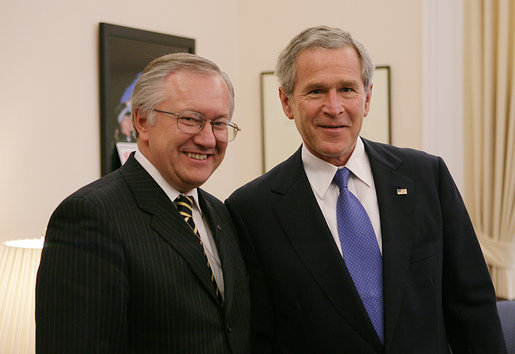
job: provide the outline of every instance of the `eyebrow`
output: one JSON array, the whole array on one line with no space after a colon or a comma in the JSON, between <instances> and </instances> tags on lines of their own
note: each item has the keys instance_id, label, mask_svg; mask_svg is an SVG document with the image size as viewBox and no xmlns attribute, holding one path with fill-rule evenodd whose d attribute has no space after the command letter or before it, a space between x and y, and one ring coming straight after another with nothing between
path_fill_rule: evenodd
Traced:
<instances>
[{"instance_id":1,"label":"eyebrow","mask_svg":"<svg viewBox=\"0 0 515 354\"><path fill-rule=\"evenodd\" d=\"M309 91L315 89L323 89L327 87L327 85L321 82L309 82L303 89L303 91ZM358 81L354 80L342 80L337 82L337 86L342 87L350 87L357 88L361 85Z\"/></svg>"},{"instance_id":2,"label":"eyebrow","mask_svg":"<svg viewBox=\"0 0 515 354\"><path fill-rule=\"evenodd\" d=\"M186 109L179 112L178 113L188 112L192 112L200 115L203 119L208 120L217 121L215 120L225 119L230 120L230 113L218 115L216 116L212 119L208 119L205 114L197 111L193 109Z\"/></svg>"},{"instance_id":3,"label":"eyebrow","mask_svg":"<svg viewBox=\"0 0 515 354\"><path fill-rule=\"evenodd\" d=\"M315 89L320 89L325 87L326 86L320 83L317 83L313 82L315 83L310 83L302 89L305 91L309 91Z\"/></svg>"},{"instance_id":4,"label":"eyebrow","mask_svg":"<svg viewBox=\"0 0 515 354\"><path fill-rule=\"evenodd\" d=\"M343 86L347 87L349 86L354 87L358 87L360 86L360 82L356 80L343 80L339 82L339 86Z\"/></svg>"}]
</instances>

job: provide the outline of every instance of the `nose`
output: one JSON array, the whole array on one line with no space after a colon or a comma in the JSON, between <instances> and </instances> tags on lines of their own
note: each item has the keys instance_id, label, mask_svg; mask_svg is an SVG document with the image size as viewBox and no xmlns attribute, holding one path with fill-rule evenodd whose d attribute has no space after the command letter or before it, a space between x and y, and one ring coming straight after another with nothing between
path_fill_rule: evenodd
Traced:
<instances>
[{"instance_id":1,"label":"nose","mask_svg":"<svg viewBox=\"0 0 515 354\"><path fill-rule=\"evenodd\" d=\"M323 111L329 115L334 116L341 114L344 110L342 97L335 91L337 90L330 90L327 94L324 102Z\"/></svg>"},{"instance_id":2,"label":"nose","mask_svg":"<svg viewBox=\"0 0 515 354\"><path fill-rule=\"evenodd\" d=\"M204 127L194 136L194 142L197 144L207 148L211 148L216 146L216 140L211 124L209 120L206 120Z\"/></svg>"}]
</instances>

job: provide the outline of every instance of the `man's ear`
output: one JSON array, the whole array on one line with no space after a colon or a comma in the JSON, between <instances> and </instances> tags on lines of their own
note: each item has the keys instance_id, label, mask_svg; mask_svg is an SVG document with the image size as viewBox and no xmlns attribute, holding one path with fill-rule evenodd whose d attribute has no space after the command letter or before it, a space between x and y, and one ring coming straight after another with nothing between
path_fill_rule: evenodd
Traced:
<instances>
[{"instance_id":1,"label":"man's ear","mask_svg":"<svg viewBox=\"0 0 515 354\"><path fill-rule=\"evenodd\" d=\"M146 115L143 115L141 109L137 106L134 111L134 127L136 130L138 134L138 139L147 140L148 140L148 132L150 123Z\"/></svg>"},{"instance_id":2,"label":"man's ear","mask_svg":"<svg viewBox=\"0 0 515 354\"><path fill-rule=\"evenodd\" d=\"M365 100L364 113L364 117L366 117L368 115L370 107L370 103L371 101L373 84L371 84L366 94Z\"/></svg>"},{"instance_id":3,"label":"man's ear","mask_svg":"<svg viewBox=\"0 0 515 354\"><path fill-rule=\"evenodd\" d=\"M294 118L293 113L291 109L290 104L291 103L290 99L284 90L282 86L280 87L279 88L279 95L282 106L283 107L283 111L285 114L289 119L293 119Z\"/></svg>"}]
</instances>

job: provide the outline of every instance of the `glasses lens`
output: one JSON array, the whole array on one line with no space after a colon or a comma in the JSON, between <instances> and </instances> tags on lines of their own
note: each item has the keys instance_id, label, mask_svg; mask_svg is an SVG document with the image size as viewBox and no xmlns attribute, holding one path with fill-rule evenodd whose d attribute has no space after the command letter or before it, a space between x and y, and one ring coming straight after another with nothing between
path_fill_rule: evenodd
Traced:
<instances>
[{"instance_id":1,"label":"glasses lens","mask_svg":"<svg viewBox=\"0 0 515 354\"><path fill-rule=\"evenodd\" d=\"M182 112L178 118L177 122L179 130L189 134L195 134L200 131L203 124L204 120L198 113L194 112Z\"/></svg>"},{"instance_id":2,"label":"glasses lens","mask_svg":"<svg viewBox=\"0 0 515 354\"><path fill-rule=\"evenodd\" d=\"M177 119L178 129L185 133L192 134L196 134L200 132L204 125L206 120L200 113L187 111L181 113ZM214 135L217 140L225 142L229 142L235 139L236 135L239 130L236 124L233 123L226 120L218 120L214 121L209 121Z\"/></svg>"},{"instance_id":3,"label":"glasses lens","mask_svg":"<svg viewBox=\"0 0 515 354\"><path fill-rule=\"evenodd\" d=\"M228 123L227 137L227 141L229 142L234 140L239 130L237 126L233 123Z\"/></svg>"},{"instance_id":4,"label":"glasses lens","mask_svg":"<svg viewBox=\"0 0 515 354\"><path fill-rule=\"evenodd\" d=\"M228 142L228 122L224 120L218 120L216 121L211 121L211 124L213 132L217 140L225 142Z\"/></svg>"},{"instance_id":5,"label":"glasses lens","mask_svg":"<svg viewBox=\"0 0 515 354\"><path fill-rule=\"evenodd\" d=\"M212 122L213 131L215 136L217 140L225 142L230 142L234 140L239 130L236 124L228 121L223 121L223 123L218 121L216 122Z\"/></svg>"}]
</instances>

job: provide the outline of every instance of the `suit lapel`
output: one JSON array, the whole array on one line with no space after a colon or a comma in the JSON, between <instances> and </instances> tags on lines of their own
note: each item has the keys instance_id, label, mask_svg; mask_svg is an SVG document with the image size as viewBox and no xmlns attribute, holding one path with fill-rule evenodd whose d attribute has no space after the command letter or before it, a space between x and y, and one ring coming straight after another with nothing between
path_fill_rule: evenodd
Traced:
<instances>
[{"instance_id":1,"label":"suit lapel","mask_svg":"<svg viewBox=\"0 0 515 354\"><path fill-rule=\"evenodd\" d=\"M232 226L231 227L232 220L229 220L211 201L212 196L208 195L205 191L199 189L201 207L207 218L216 246L223 272L224 286L224 310L229 313L233 306L233 302L236 289L235 285L242 279L238 279L244 272L242 267L243 263L237 260L241 260L236 235Z\"/></svg>"},{"instance_id":2,"label":"suit lapel","mask_svg":"<svg viewBox=\"0 0 515 354\"><path fill-rule=\"evenodd\" d=\"M235 262L232 261L233 252L230 248L230 240L234 237L228 225L226 220L222 217L217 209L210 200L209 195L199 188L199 197L202 210L205 215L207 220L216 245L216 249L222 266L222 271L224 282L224 310L229 311L232 307L234 291L234 266Z\"/></svg>"},{"instance_id":3,"label":"suit lapel","mask_svg":"<svg viewBox=\"0 0 515 354\"><path fill-rule=\"evenodd\" d=\"M216 302L218 302L213 285L210 280L210 273L207 267L202 247L184 220L179 214L175 206L165 193L137 161L132 154L129 159L120 169L139 207L152 216L150 227L179 254L189 266L200 282L213 297Z\"/></svg>"},{"instance_id":4,"label":"suit lapel","mask_svg":"<svg viewBox=\"0 0 515 354\"><path fill-rule=\"evenodd\" d=\"M381 344L367 315L336 245L319 207L303 168L300 149L285 164L278 175L275 183L272 187L273 191L282 195L277 204L273 206L274 211L292 245L310 273L336 309L349 324L368 342L374 347L380 348Z\"/></svg>"},{"instance_id":5,"label":"suit lapel","mask_svg":"<svg viewBox=\"0 0 515 354\"><path fill-rule=\"evenodd\" d=\"M402 164L400 160L378 144L364 140L366 150L371 165L377 196L381 222L383 258L384 308L385 334L385 345L387 349L394 335L405 287L414 230L413 223L414 218L413 211L416 206L413 200L415 193L412 180L408 177L401 174L398 170Z\"/></svg>"}]
</instances>

